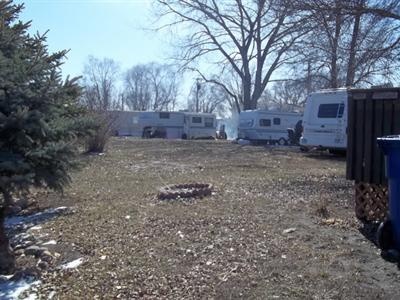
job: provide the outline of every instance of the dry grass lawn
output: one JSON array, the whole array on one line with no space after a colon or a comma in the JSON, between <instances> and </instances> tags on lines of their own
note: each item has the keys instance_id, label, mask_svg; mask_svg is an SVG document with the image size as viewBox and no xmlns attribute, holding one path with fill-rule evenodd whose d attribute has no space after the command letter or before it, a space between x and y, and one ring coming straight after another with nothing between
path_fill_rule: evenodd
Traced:
<instances>
[{"instance_id":1,"label":"dry grass lawn","mask_svg":"<svg viewBox=\"0 0 400 300\"><path fill-rule=\"evenodd\" d=\"M400 275L396 265L382 259L376 246L359 231L361 225L354 217L352 183L344 180L345 160L325 155L300 153L296 148L242 146L223 141L189 141L139 140L127 138L114 138L104 156L84 156L85 167L73 175L73 184L62 197L52 193L42 200L42 205L65 205L75 207L76 213L51 220L43 225L42 231L59 242L52 250L61 253L59 264L81 256L86 261L75 270L63 271L55 269L44 275L40 291L43 297L53 289L59 299L134 298L159 299L390 299L400 298L398 286ZM212 183L215 189L213 196L187 201L161 201L156 198L158 188L170 184L191 182Z\"/></svg>"}]
</instances>

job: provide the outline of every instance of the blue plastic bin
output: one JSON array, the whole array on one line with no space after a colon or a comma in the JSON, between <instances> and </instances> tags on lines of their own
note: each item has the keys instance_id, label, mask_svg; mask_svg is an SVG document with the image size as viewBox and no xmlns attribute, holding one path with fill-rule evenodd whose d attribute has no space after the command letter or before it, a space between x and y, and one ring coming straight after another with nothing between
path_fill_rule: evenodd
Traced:
<instances>
[{"instance_id":1,"label":"blue plastic bin","mask_svg":"<svg viewBox=\"0 0 400 300\"><path fill-rule=\"evenodd\" d=\"M383 151L385 155L386 167L386 174L388 179L389 187L389 219L391 223L391 229L393 233L393 237L394 245L400 251L400 135L395 135L393 136L388 136L377 139L378 145Z\"/></svg>"}]
</instances>

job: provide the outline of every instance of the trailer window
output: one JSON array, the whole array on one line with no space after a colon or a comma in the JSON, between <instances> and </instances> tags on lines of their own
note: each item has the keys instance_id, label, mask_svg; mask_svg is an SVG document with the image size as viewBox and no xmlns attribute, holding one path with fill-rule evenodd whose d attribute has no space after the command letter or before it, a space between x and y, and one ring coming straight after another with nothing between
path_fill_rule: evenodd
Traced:
<instances>
[{"instance_id":1,"label":"trailer window","mask_svg":"<svg viewBox=\"0 0 400 300\"><path fill-rule=\"evenodd\" d=\"M196 123L197 124L202 123L202 118L200 117L192 117L192 123Z\"/></svg>"},{"instance_id":2,"label":"trailer window","mask_svg":"<svg viewBox=\"0 0 400 300\"><path fill-rule=\"evenodd\" d=\"M343 116L344 109L344 105L342 102L341 104L337 103L332 103L334 104L321 104L319 107L318 114L318 118L342 118Z\"/></svg>"},{"instance_id":3,"label":"trailer window","mask_svg":"<svg viewBox=\"0 0 400 300\"><path fill-rule=\"evenodd\" d=\"M271 120L269 119L260 119L259 121L259 125L264 127L268 127L271 126Z\"/></svg>"},{"instance_id":4,"label":"trailer window","mask_svg":"<svg viewBox=\"0 0 400 300\"><path fill-rule=\"evenodd\" d=\"M209 128L213 128L214 126L214 119L212 118L205 118L204 124L205 122L205 127Z\"/></svg>"},{"instance_id":5,"label":"trailer window","mask_svg":"<svg viewBox=\"0 0 400 300\"><path fill-rule=\"evenodd\" d=\"M166 112L160 112L159 114L159 118L162 119L169 119L170 117L170 113Z\"/></svg>"},{"instance_id":6,"label":"trailer window","mask_svg":"<svg viewBox=\"0 0 400 300\"><path fill-rule=\"evenodd\" d=\"M280 125L281 123L281 119L279 118L274 118L273 120L273 124L276 125Z\"/></svg>"}]
</instances>

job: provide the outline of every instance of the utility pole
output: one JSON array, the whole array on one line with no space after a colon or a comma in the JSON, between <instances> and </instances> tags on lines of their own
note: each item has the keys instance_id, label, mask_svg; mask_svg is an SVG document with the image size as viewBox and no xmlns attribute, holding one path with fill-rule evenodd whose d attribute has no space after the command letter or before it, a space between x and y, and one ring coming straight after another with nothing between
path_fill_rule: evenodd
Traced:
<instances>
[{"instance_id":1,"label":"utility pole","mask_svg":"<svg viewBox=\"0 0 400 300\"><path fill-rule=\"evenodd\" d=\"M196 80L196 113L200 112L199 111L199 92L201 87L200 80L202 79L198 78Z\"/></svg>"},{"instance_id":2,"label":"utility pole","mask_svg":"<svg viewBox=\"0 0 400 300\"><path fill-rule=\"evenodd\" d=\"M312 60L308 59L307 64L307 71L306 86L306 90L307 96L310 95L312 88L312 78L311 65L311 61Z\"/></svg>"}]
</instances>

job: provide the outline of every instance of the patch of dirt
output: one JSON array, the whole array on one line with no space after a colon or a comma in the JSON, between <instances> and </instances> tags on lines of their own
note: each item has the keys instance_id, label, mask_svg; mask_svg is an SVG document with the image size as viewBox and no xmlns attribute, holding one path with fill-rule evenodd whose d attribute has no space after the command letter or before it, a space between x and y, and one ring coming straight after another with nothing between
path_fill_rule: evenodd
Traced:
<instances>
[{"instance_id":1,"label":"patch of dirt","mask_svg":"<svg viewBox=\"0 0 400 300\"><path fill-rule=\"evenodd\" d=\"M243 146L224 141L181 141L124 139L114 138L105 155L82 158L86 163L83 169L73 175L73 183L62 196L52 193L39 200L42 206L75 206L75 214L62 216L42 225L42 232L57 240L57 245L66 245L56 249L65 259L74 250L84 256L84 263L74 270L49 272L44 276L38 294L42 299L55 292L55 298L66 299L133 299L137 298L152 299L276 299L395 299L400 297L398 286L400 275L397 266L382 259L376 246L361 233L362 225L355 219L353 204L353 184L345 180L345 160L329 156L304 154L292 148L279 147ZM155 197L161 187L182 182L206 182L212 184L218 192L194 201L160 201ZM317 213L317 208L323 208L324 214Z\"/></svg>"}]
</instances>

